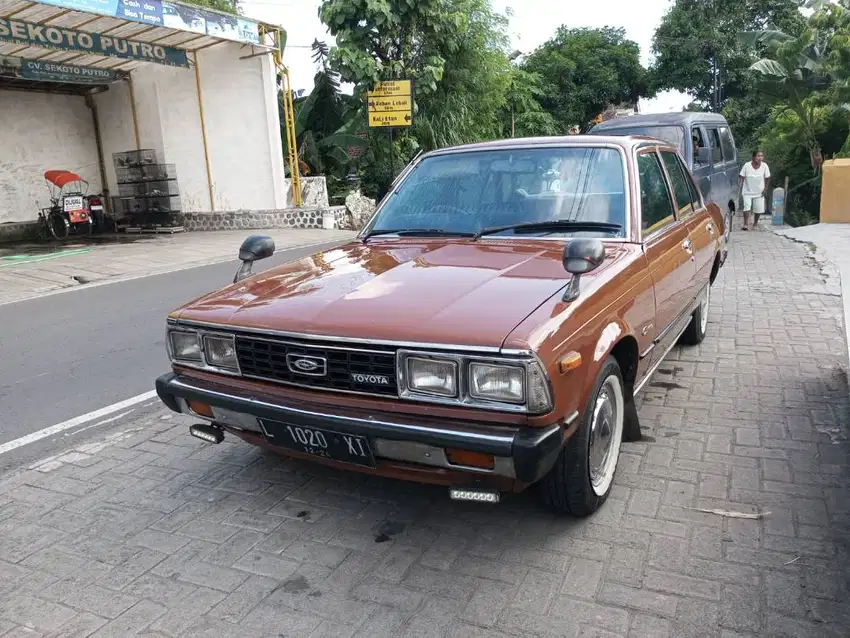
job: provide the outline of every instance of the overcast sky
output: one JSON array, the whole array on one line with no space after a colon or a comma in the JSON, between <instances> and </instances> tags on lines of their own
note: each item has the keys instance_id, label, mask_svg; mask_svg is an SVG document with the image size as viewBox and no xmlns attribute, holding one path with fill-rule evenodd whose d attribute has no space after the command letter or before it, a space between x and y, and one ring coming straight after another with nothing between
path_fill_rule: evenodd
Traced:
<instances>
[{"instance_id":1,"label":"overcast sky","mask_svg":"<svg viewBox=\"0 0 850 638\"><path fill-rule=\"evenodd\" d=\"M644 66L649 63L652 35L673 0L492 0L496 10L503 12L509 7L513 12L509 28L514 47L525 53L530 52L552 36L556 27L562 24L572 27L624 27L628 38L640 44ZM288 31L288 40L283 61L289 66L294 89L311 89L315 67L310 58L310 44L317 38L332 44L332 39L318 17L319 0L242 0L241 4L246 16L281 25ZM679 110L691 100L678 93L668 93L641 104L642 112L659 112Z\"/></svg>"}]
</instances>

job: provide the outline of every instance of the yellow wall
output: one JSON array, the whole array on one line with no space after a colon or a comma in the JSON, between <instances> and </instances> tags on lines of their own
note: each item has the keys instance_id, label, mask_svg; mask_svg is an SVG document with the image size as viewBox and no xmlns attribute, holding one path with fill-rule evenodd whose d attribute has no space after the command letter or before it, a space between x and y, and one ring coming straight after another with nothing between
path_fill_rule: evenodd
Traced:
<instances>
[{"instance_id":1,"label":"yellow wall","mask_svg":"<svg viewBox=\"0 0 850 638\"><path fill-rule=\"evenodd\" d=\"M823 167L823 174L820 217L820 223L850 223L850 159L837 159L824 162Z\"/></svg>"}]
</instances>

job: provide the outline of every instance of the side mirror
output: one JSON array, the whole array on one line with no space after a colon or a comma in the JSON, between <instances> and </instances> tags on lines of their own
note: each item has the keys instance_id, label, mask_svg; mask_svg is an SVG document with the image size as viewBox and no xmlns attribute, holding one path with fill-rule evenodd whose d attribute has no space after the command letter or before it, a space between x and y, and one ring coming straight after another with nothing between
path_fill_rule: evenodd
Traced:
<instances>
[{"instance_id":1,"label":"side mirror","mask_svg":"<svg viewBox=\"0 0 850 638\"><path fill-rule=\"evenodd\" d=\"M708 165L712 164L712 149L709 147L699 147L697 154L697 162L701 164Z\"/></svg>"},{"instance_id":2,"label":"side mirror","mask_svg":"<svg viewBox=\"0 0 850 638\"><path fill-rule=\"evenodd\" d=\"M236 283L252 274L253 261L260 260L273 256L275 249L274 241L271 237L265 236L250 236L243 241L238 256L242 263L234 278L233 283Z\"/></svg>"},{"instance_id":3,"label":"side mirror","mask_svg":"<svg viewBox=\"0 0 850 638\"><path fill-rule=\"evenodd\" d=\"M565 247L562 260L564 268L572 276L563 297L563 302L571 302L577 300L580 294L580 281L581 275L591 272L600 266L605 258L605 248L602 240L587 238L572 239Z\"/></svg>"}]
</instances>

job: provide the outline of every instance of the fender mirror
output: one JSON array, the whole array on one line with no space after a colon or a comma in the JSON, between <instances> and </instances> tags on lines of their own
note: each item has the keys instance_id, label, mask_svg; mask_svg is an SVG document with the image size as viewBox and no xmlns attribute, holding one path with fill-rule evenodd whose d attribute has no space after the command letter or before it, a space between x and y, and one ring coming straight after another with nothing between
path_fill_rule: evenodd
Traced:
<instances>
[{"instance_id":1,"label":"fender mirror","mask_svg":"<svg viewBox=\"0 0 850 638\"><path fill-rule=\"evenodd\" d=\"M234 278L233 283L240 281L251 275L252 271L253 262L270 257L274 254L275 248L274 240L270 237L266 236L250 236L243 241L238 256L242 263Z\"/></svg>"},{"instance_id":2,"label":"fender mirror","mask_svg":"<svg viewBox=\"0 0 850 638\"><path fill-rule=\"evenodd\" d=\"M605 247L601 239L579 238L571 240L565 247L562 260L564 268L572 276L563 297L563 302L573 302L580 296L580 280L581 276L594 270L602 264L605 258Z\"/></svg>"}]
</instances>

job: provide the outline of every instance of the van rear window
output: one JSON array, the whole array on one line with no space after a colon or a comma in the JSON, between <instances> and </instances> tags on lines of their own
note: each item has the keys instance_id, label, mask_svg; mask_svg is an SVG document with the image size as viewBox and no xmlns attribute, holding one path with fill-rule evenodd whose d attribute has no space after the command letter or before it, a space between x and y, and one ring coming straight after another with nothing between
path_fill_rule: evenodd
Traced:
<instances>
[{"instance_id":1,"label":"van rear window","mask_svg":"<svg viewBox=\"0 0 850 638\"><path fill-rule=\"evenodd\" d=\"M594 128L591 132L595 134L604 135L642 135L657 138L676 146L683 155L685 154L685 132L683 127L677 126L642 126L634 125L632 126L600 127Z\"/></svg>"}]
</instances>

